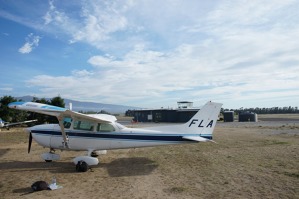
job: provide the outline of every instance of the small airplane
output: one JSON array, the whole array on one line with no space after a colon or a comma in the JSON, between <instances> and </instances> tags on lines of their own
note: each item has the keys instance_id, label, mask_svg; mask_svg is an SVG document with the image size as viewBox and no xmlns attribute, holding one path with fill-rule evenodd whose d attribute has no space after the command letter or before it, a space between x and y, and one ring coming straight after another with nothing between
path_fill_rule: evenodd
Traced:
<instances>
[{"instance_id":1,"label":"small airplane","mask_svg":"<svg viewBox=\"0 0 299 199\"><path fill-rule=\"evenodd\" d=\"M31 120L19 122L12 123L8 122L6 122L0 118L0 128L6 128L8 131L10 127L13 126L22 124L35 122L38 120Z\"/></svg>"},{"instance_id":2,"label":"small airplane","mask_svg":"<svg viewBox=\"0 0 299 199\"><path fill-rule=\"evenodd\" d=\"M101 154L106 154L107 150L157 146L161 145L180 144L186 144L191 143L212 141L212 134L215 127L222 104L213 102L207 102L187 123L175 125L140 128L129 128L124 126L117 122L115 116L104 114L82 114L65 108L33 102L13 102L8 104L9 108L30 111L57 117L59 124L48 124L38 125L25 129L29 134L28 154L30 152L32 140L33 139L39 144L44 147L50 148L49 152L42 154L42 158L47 162L55 161L60 159L60 155L55 153L55 149L79 151L88 151L87 155L74 158L73 161L76 166L76 170L84 172L91 166L97 165L99 162L97 156Z\"/></svg>"}]
</instances>

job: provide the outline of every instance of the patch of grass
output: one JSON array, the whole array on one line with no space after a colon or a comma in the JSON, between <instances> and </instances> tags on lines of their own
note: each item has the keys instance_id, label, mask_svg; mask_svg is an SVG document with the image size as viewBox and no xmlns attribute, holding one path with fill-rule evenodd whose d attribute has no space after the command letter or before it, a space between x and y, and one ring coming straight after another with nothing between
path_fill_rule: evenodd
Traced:
<instances>
[{"instance_id":1,"label":"patch of grass","mask_svg":"<svg viewBox=\"0 0 299 199\"><path fill-rule=\"evenodd\" d=\"M270 145L283 145L288 144L290 143L282 141L274 140L265 140L265 144Z\"/></svg>"},{"instance_id":2,"label":"patch of grass","mask_svg":"<svg viewBox=\"0 0 299 199\"><path fill-rule=\"evenodd\" d=\"M299 178L299 173L296 173L284 172L284 175L291 177Z\"/></svg>"},{"instance_id":3,"label":"patch of grass","mask_svg":"<svg viewBox=\"0 0 299 199\"><path fill-rule=\"evenodd\" d=\"M281 145L288 144L288 142L279 141L275 140L273 140L272 143L273 144Z\"/></svg>"},{"instance_id":4,"label":"patch of grass","mask_svg":"<svg viewBox=\"0 0 299 199\"><path fill-rule=\"evenodd\" d=\"M187 190L185 189L187 188L181 187L173 187L167 190L171 193L181 193Z\"/></svg>"},{"instance_id":5,"label":"patch of grass","mask_svg":"<svg viewBox=\"0 0 299 199\"><path fill-rule=\"evenodd\" d=\"M0 143L2 144L13 143L17 143L26 142L28 139L28 134L23 131L23 128L15 128L8 131L4 131L0 133Z\"/></svg>"}]
</instances>

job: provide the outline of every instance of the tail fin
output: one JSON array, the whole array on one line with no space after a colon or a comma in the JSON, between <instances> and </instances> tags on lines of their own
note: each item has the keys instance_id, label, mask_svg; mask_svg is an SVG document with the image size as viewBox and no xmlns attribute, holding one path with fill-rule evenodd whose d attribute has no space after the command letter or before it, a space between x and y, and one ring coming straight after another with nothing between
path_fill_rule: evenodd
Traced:
<instances>
[{"instance_id":1,"label":"tail fin","mask_svg":"<svg viewBox=\"0 0 299 199\"><path fill-rule=\"evenodd\" d=\"M212 134L215 127L222 104L221 103L207 102L187 123L178 125L165 126L147 127L143 129L155 130L163 132L167 132L174 133L183 134L183 139L201 142L202 141L207 141L212 140Z\"/></svg>"},{"instance_id":2,"label":"tail fin","mask_svg":"<svg viewBox=\"0 0 299 199\"><path fill-rule=\"evenodd\" d=\"M220 103L211 102L207 102L187 123L183 124L183 127L188 134L195 134L198 136L211 140L212 138L212 134L215 127L222 104ZM200 140L194 140L196 139L195 137L191 136L184 136L185 139L188 139L198 141Z\"/></svg>"}]
</instances>

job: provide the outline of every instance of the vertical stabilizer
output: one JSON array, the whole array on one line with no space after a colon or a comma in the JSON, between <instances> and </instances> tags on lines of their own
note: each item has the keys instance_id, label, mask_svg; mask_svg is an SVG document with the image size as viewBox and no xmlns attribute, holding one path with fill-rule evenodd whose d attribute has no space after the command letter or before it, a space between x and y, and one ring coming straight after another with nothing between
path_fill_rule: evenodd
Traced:
<instances>
[{"instance_id":1,"label":"vertical stabilizer","mask_svg":"<svg viewBox=\"0 0 299 199\"><path fill-rule=\"evenodd\" d=\"M195 134L199 135L208 139L212 139L212 134L215 127L222 104L220 103L211 102L207 102L187 123L183 124L183 127L188 134Z\"/></svg>"}]
</instances>

